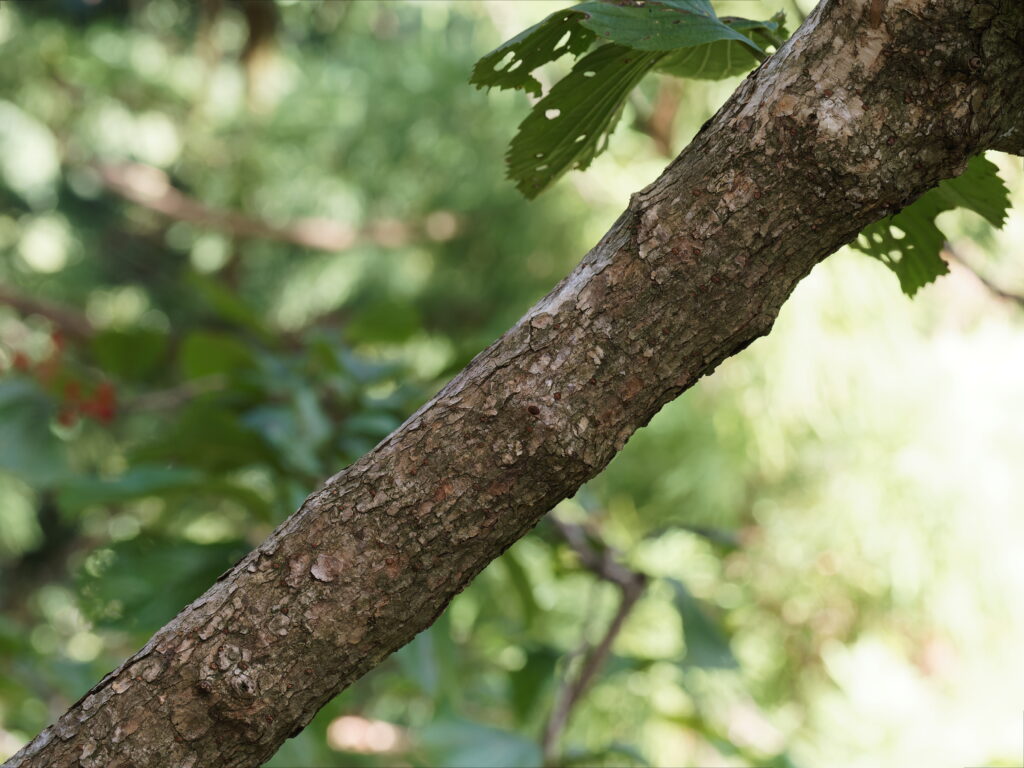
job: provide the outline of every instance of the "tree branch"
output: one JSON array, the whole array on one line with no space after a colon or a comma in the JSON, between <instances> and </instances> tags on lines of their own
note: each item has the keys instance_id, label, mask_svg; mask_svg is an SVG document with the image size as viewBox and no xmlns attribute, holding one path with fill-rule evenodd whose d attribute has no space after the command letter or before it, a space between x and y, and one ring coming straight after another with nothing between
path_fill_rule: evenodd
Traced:
<instances>
[{"instance_id":1,"label":"tree branch","mask_svg":"<svg viewBox=\"0 0 1024 768\"><path fill-rule=\"evenodd\" d=\"M555 703L545 726L542 745L545 765L556 765L559 757L559 742L573 709L593 682L609 655L613 644L633 607L642 594L647 582L645 575L626 568L617 562L617 552L608 546L600 553L590 545L586 531L582 526L569 524L552 515L551 520L562 536L579 557L582 564L600 578L618 586L622 594L618 609L597 646L586 653L580 669L575 677L567 680L561 691L555 696Z\"/></svg>"},{"instance_id":2,"label":"tree branch","mask_svg":"<svg viewBox=\"0 0 1024 768\"><path fill-rule=\"evenodd\" d=\"M94 166L107 188L129 201L176 220L219 231L234 237L255 238L287 243L307 248L333 252L347 250L361 241L368 241L384 247L398 247L424 234L430 239L440 241L448 239L457 231L457 221L448 212L434 212L420 225L411 225L395 219L380 219L361 229L329 219L319 218L300 219L287 226L278 227L238 212L210 207L188 196L173 186L167 174L155 167L136 163L114 165L108 164Z\"/></svg>"},{"instance_id":3,"label":"tree branch","mask_svg":"<svg viewBox=\"0 0 1024 768\"><path fill-rule=\"evenodd\" d=\"M980 272L972 265L966 261L960 253L948 241L944 243L943 251L949 259L956 262L972 273L975 278L990 292L999 298L1016 304L1024 308L1024 296L1005 290L994 283Z\"/></svg>"},{"instance_id":4,"label":"tree branch","mask_svg":"<svg viewBox=\"0 0 1024 768\"><path fill-rule=\"evenodd\" d=\"M11 287L0 283L0 304L5 304L13 308L22 315L30 315L35 314L46 318L59 328L67 337L80 341L90 339L95 331L87 317L83 314L73 309L48 301L24 295Z\"/></svg>"},{"instance_id":5,"label":"tree branch","mask_svg":"<svg viewBox=\"0 0 1024 768\"><path fill-rule=\"evenodd\" d=\"M669 401L769 330L783 302L811 268L874 221L962 169L967 159L1004 133L1024 107L1023 7L1018 0L990 0L985 25L972 23L973 0L888 0L879 25L871 27L861 0L825 0L786 44L750 75L694 140L651 185L631 197L628 208L574 271L388 438L309 497L300 510L10 761L10 768L168 766L211 768L257 766L310 721L321 706L432 622L477 573L533 527L545 512L603 469L630 436ZM957 73L955 87L935 73Z\"/></svg>"}]
</instances>

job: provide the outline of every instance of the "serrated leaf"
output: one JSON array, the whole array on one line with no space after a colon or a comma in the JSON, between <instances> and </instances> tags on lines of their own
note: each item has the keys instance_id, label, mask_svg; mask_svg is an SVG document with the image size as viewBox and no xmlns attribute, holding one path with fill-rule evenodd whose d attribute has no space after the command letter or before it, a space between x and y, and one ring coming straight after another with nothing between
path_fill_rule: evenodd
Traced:
<instances>
[{"instance_id":1,"label":"serrated leaf","mask_svg":"<svg viewBox=\"0 0 1024 768\"><path fill-rule=\"evenodd\" d=\"M605 2L601 0L591 0L572 7L584 15L582 25L611 42L641 51L668 51L704 45L719 40L733 40L745 45L753 52L761 56L764 52L758 45L735 28L718 19L708 0L653 0L637 5L626 2Z\"/></svg>"},{"instance_id":2,"label":"serrated leaf","mask_svg":"<svg viewBox=\"0 0 1024 768\"><path fill-rule=\"evenodd\" d=\"M1006 219L1006 213L1010 206L1008 190L999 175L997 166L980 154L970 160L966 169L959 177L945 180L933 191L942 197L950 208L963 207L978 213L996 227L1002 227Z\"/></svg>"},{"instance_id":3,"label":"serrated leaf","mask_svg":"<svg viewBox=\"0 0 1024 768\"><path fill-rule=\"evenodd\" d=\"M541 95L541 84L531 73L539 67L555 60L567 53L578 55L586 50L595 39L595 34L581 25L582 15L571 8L558 11L512 38L479 60L472 71L470 82L478 87L496 87L504 89L521 89L536 96Z\"/></svg>"},{"instance_id":4,"label":"serrated leaf","mask_svg":"<svg viewBox=\"0 0 1024 768\"><path fill-rule=\"evenodd\" d=\"M851 246L882 261L897 275L902 291L909 296L949 270L940 255L946 238L934 221L940 213L958 207L963 207L978 213L995 226L1000 227L1004 222L1009 203L1008 191L998 175L996 166L981 155L970 160L964 173L955 178L945 180L898 213L867 226Z\"/></svg>"},{"instance_id":5,"label":"serrated leaf","mask_svg":"<svg viewBox=\"0 0 1024 768\"><path fill-rule=\"evenodd\" d=\"M710 43L673 52L658 63L657 70L679 77L697 79L718 80L742 74L757 66L759 62L757 55L746 44L733 40L719 40ZM788 35L784 27L784 14L779 13L766 22L735 18L721 18L722 22L734 29L745 33L762 47L776 44Z\"/></svg>"},{"instance_id":6,"label":"serrated leaf","mask_svg":"<svg viewBox=\"0 0 1024 768\"><path fill-rule=\"evenodd\" d=\"M570 73L555 85L522 122L506 156L508 175L526 197L533 198L570 168L585 169L603 148L620 115L628 93L664 54L656 52L639 52L610 43L598 48L577 62Z\"/></svg>"}]
</instances>

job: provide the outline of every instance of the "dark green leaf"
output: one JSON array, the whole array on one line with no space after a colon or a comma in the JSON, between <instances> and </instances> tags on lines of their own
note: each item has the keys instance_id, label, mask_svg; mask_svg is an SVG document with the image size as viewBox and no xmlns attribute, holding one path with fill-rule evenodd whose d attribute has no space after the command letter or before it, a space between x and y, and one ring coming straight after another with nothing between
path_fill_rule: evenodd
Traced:
<instances>
[{"instance_id":1,"label":"dark green leaf","mask_svg":"<svg viewBox=\"0 0 1024 768\"><path fill-rule=\"evenodd\" d=\"M608 138L620 115L628 93L664 54L653 52L637 52L621 46L608 44L600 47L577 62L570 73L553 87L549 94L538 103L520 125L506 156L508 175L526 197L532 198L572 167L584 169L607 144Z\"/></svg>"},{"instance_id":2,"label":"dark green leaf","mask_svg":"<svg viewBox=\"0 0 1024 768\"><path fill-rule=\"evenodd\" d=\"M193 273L189 278L189 283L198 298L214 313L219 317L241 328L251 331L264 338L270 338L265 322L261 316L238 297L213 278L203 275Z\"/></svg>"},{"instance_id":3,"label":"dark green leaf","mask_svg":"<svg viewBox=\"0 0 1024 768\"><path fill-rule=\"evenodd\" d=\"M748 47L753 53L764 56L763 49L734 27L717 18L708 0L652 0L641 5L591 0L572 7L584 15L582 25L609 41L637 50L648 51L669 51L703 45L721 40L732 40Z\"/></svg>"},{"instance_id":4,"label":"dark green leaf","mask_svg":"<svg viewBox=\"0 0 1024 768\"><path fill-rule=\"evenodd\" d=\"M148 442L136 449L132 455L134 461L154 463L167 461L214 471L226 471L262 463L273 464L277 457L258 432L246 425L233 413L216 405L194 402L183 411L174 422Z\"/></svg>"},{"instance_id":5,"label":"dark green leaf","mask_svg":"<svg viewBox=\"0 0 1024 768\"><path fill-rule=\"evenodd\" d=\"M132 381L144 381L160 369L168 346L168 338L166 333L150 329L139 328L127 330L106 330L99 333L91 340L91 351L97 363L108 374Z\"/></svg>"},{"instance_id":6,"label":"dark green leaf","mask_svg":"<svg viewBox=\"0 0 1024 768\"><path fill-rule=\"evenodd\" d=\"M579 766L583 768L596 768L600 766L613 766L617 768L629 768L633 766L640 768L645 768L651 764L640 751L631 745L614 742L597 751L591 751L575 749L567 750L561 762L562 766Z\"/></svg>"},{"instance_id":7,"label":"dark green leaf","mask_svg":"<svg viewBox=\"0 0 1024 768\"><path fill-rule=\"evenodd\" d=\"M555 60L567 53L577 55L586 50L595 39L594 33L579 24L583 16L572 8L555 12L537 24L525 30L480 59L475 66L469 81L479 87L497 87L505 89L522 89L538 97L541 92L541 84L531 73L542 65Z\"/></svg>"},{"instance_id":8,"label":"dark green leaf","mask_svg":"<svg viewBox=\"0 0 1024 768\"><path fill-rule=\"evenodd\" d=\"M515 733L463 720L447 719L434 722L420 732L418 740L428 754L429 765L442 765L448 768L479 768L516 766L516 768L528 768L541 765L542 759L538 745L533 741Z\"/></svg>"},{"instance_id":9,"label":"dark green leaf","mask_svg":"<svg viewBox=\"0 0 1024 768\"><path fill-rule=\"evenodd\" d=\"M543 708L542 698L555 680L555 667L562 654L549 647L543 646L539 648L527 651L527 661L521 669L509 673L510 695L512 710L520 723L528 723L539 710Z\"/></svg>"},{"instance_id":10,"label":"dark green leaf","mask_svg":"<svg viewBox=\"0 0 1024 768\"><path fill-rule=\"evenodd\" d=\"M357 314L347 326L347 336L352 343L372 343L376 342L393 343L404 341L420 328L421 321L416 309L407 302L376 302Z\"/></svg>"},{"instance_id":11,"label":"dark green leaf","mask_svg":"<svg viewBox=\"0 0 1024 768\"><path fill-rule=\"evenodd\" d=\"M513 548L507 552L498 560L505 568L511 587L518 597L521 608L524 628L529 629L532 625L540 610L535 599L532 586L528 572L519 560Z\"/></svg>"},{"instance_id":12,"label":"dark green leaf","mask_svg":"<svg viewBox=\"0 0 1024 768\"><path fill-rule=\"evenodd\" d=\"M189 378L198 378L214 375L224 375L253 365L253 356L249 348L234 336L226 334L197 331L188 335L183 342L180 354L180 362L184 375Z\"/></svg>"},{"instance_id":13,"label":"dark green leaf","mask_svg":"<svg viewBox=\"0 0 1024 768\"><path fill-rule=\"evenodd\" d=\"M892 269L898 277L903 292L910 296L937 277L948 272L948 267L940 255L946 238L934 220L941 213L959 206L977 212L996 227L1003 225L1009 204L1008 191L999 176L995 165L980 155L970 160L964 173L955 178L945 180L898 213L866 227L852 246L880 260Z\"/></svg>"},{"instance_id":14,"label":"dark green leaf","mask_svg":"<svg viewBox=\"0 0 1024 768\"><path fill-rule=\"evenodd\" d=\"M50 429L50 421L53 414L53 405L49 397L31 380L22 378L11 378L0 382L0 469L8 471L35 487L49 486L67 474L67 461L63 445Z\"/></svg>"},{"instance_id":15,"label":"dark green leaf","mask_svg":"<svg viewBox=\"0 0 1024 768\"><path fill-rule=\"evenodd\" d=\"M658 63L657 70L684 78L717 80L745 73L759 64L758 56L747 44L734 40L719 40L713 42L673 52ZM772 45L787 36L783 26L784 16L781 12L768 21L753 21L745 19L722 18L722 22L737 31L743 32L762 47Z\"/></svg>"},{"instance_id":16,"label":"dark green leaf","mask_svg":"<svg viewBox=\"0 0 1024 768\"><path fill-rule=\"evenodd\" d=\"M109 504L152 495L163 495L170 492L191 489L201 482L203 475L195 469L154 466L135 466L119 476L109 479L81 476L70 478L61 484L59 491L60 507L67 509L80 508L94 504Z\"/></svg>"},{"instance_id":17,"label":"dark green leaf","mask_svg":"<svg viewBox=\"0 0 1024 768\"><path fill-rule=\"evenodd\" d=\"M205 545L169 538L139 537L94 554L87 559L81 576L83 600L89 616L99 623L148 633L163 625L184 605L196 598L222 573L249 550L242 541Z\"/></svg>"},{"instance_id":18,"label":"dark green leaf","mask_svg":"<svg viewBox=\"0 0 1024 768\"><path fill-rule=\"evenodd\" d=\"M672 579L670 581L675 593L675 605L682 619L686 651L683 664L688 667L721 668L736 668L738 664L730 648L728 639L711 616L701 600L693 596L682 582Z\"/></svg>"}]
</instances>

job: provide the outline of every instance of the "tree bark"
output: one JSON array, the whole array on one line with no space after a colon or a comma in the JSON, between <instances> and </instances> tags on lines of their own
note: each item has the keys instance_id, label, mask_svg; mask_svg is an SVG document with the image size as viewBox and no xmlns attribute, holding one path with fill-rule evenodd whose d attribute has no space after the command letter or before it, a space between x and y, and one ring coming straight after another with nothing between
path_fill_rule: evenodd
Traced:
<instances>
[{"instance_id":1,"label":"tree bark","mask_svg":"<svg viewBox=\"0 0 1024 768\"><path fill-rule=\"evenodd\" d=\"M294 515L8 763L11 767L257 766L307 723L322 705L431 623L478 572L536 524L544 513L600 471L634 433L666 403L770 329L782 303L812 267L875 220L900 209L939 181L962 171L969 156L991 146L1018 147L1024 112L1024 7L1019 0L825 0L786 45L757 69L655 182L631 197L627 210L569 276L371 453L328 480Z\"/></svg>"}]
</instances>

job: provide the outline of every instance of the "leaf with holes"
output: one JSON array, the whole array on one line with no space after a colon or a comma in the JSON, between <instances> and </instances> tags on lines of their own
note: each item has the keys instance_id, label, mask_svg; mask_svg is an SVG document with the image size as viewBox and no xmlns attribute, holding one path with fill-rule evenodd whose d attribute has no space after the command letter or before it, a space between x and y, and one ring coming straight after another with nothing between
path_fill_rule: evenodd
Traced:
<instances>
[{"instance_id":1,"label":"leaf with holes","mask_svg":"<svg viewBox=\"0 0 1024 768\"><path fill-rule=\"evenodd\" d=\"M570 73L555 85L522 122L506 156L508 175L526 197L533 198L570 168L586 168L597 154L606 147L608 138L620 115L628 93L664 54L656 52L638 52L621 46L608 44L598 48L577 62Z\"/></svg>"},{"instance_id":2,"label":"leaf with holes","mask_svg":"<svg viewBox=\"0 0 1024 768\"><path fill-rule=\"evenodd\" d=\"M475 66L469 81L478 87L496 87L504 89L522 89L536 96L541 95L541 83L531 74L536 68L559 58L566 53L578 55L585 51L595 39L595 33L579 24L584 16L573 9L565 9L552 14L537 24L523 31L480 59Z\"/></svg>"},{"instance_id":3,"label":"leaf with holes","mask_svg":"<svg viewBox=\"0 0 1024 768\"><path fill-rule=\"evenodd\" d=\"M955 178L945 180L898 213L867 226L851 246L882 261L898 276L902 291L911 297L922 287L948 271L948 267L940 256L946 238L934 220L942 212L960 207L975 211L996 227L1002 227L1009 204L1008 191L998 175L996 166L980 155L970 160L964 173Z\"/></svg>"},{"instance_id":4,"label":"leaf with holes","mask_svg":"<svg viewBox=\"0 0 1024 768\"><path fill-rule=\"evenodd\" d=\"M746 44L731 39L717 41L676 51L665 57L657 66L657 70L679 77L695 79L718 80L745 73L759 64L759 58ZM743 32L762 47L773 46L777 48L789 35L784 26L784 14L780 12L767 21L756 21L738 18L721 18L722 22L734 29Z\"/></svg>"},{"instance_id":5,"label":"leaf with holes","mask_svg":"<svg viewBox=\"0 0 1024 768\"><path fill-rule=\"evenodd\" d=\"M736 26L727 24L717 17L708 0L652 0L643 4L613 3L596 0L591 0L572 7L584 16L582 25L608 41L642 51L668 51L699 46L721 40L733 40L745 46L754 54L763 57L764 53L760 46L739 31Z\"/></svg>"}]
</instances>

